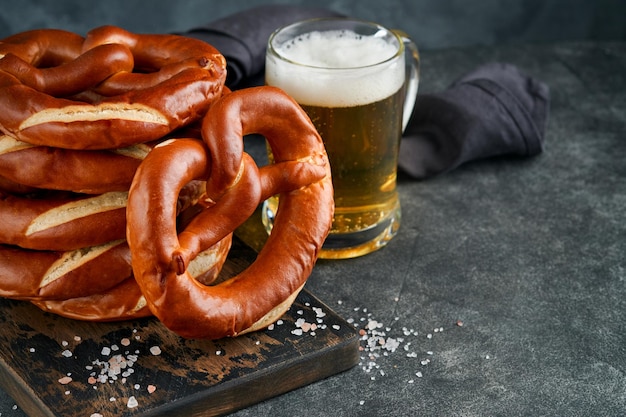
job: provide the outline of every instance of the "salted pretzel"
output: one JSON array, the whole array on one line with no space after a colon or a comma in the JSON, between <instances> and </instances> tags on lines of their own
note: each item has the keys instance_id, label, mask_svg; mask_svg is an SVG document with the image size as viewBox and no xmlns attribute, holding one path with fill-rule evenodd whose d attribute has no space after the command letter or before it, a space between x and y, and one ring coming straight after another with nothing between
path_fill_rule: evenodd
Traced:
<instances>
[{"instance_id":1,"label":"salted pretzel","mask_svg":"<svg viewBox=\"0 0 626 417\"><path fill-rule=\"evenodd\" d=\"M309 276L323 242L329 232L334 206L329 164L322 141L307 115L295 102L280 90L270 87L259 87L234 92L224 96L215 102L203 120L202 133L207 147L200 146L196 141L175 140L166 142L154 148L138 169L129 193L127 237L133 259L134 276L151 311L166 327L184 337L215 339L261 329L273 322L289 308ZM272 233L254 262L243 272L216 285L206 286L189 276L188 265L198 252L214 244L236 227L266 198L280 193L280 203ZM217 202L202 212L178 235L174 226L175 214L173 203L178 189L193 178L207 178L208 196ZM259 168L243 150L243 136L255 133L265 136L275 156L275 164Z\"/></svg>"},{"instance_id":2,"label":"salted pretzel","mask_svg":"<svg viewBox=\"0 0 626 417\"><path fill-rule=\"evenodd\" d=\"M226 75L224 58L213 46L198 40L176 35L159 35L135 34L113 26L106 26L89 32L77 53L75 36L59 32L37 31L28 32L0 41L0 88L0 130L22 141L33 144L70 149L113 149L159 139L176 129L201 118L215 98L221 95ZM71 99L71 95L80 94L81 90L93 91L95 99L80 101ZM37 68L43 63L58 66L44 69ZM132 58L131 65L124 61L123 55ZM57 45L55 35L60 39ZM68 84L71 88L63 90Z\"/></svg>"}]
</instances>

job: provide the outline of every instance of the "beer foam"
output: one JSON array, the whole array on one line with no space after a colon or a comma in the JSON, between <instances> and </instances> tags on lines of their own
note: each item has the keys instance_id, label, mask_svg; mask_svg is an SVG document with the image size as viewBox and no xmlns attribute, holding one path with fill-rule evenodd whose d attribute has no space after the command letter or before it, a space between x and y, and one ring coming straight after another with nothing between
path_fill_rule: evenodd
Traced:
<instances>
[{"instance_id":1,"label":"beer foam","mask_svg":"<svg viewBox=\"0 0 626 417\"><path fill-rule=\"evenodd\" d=\"M380 38L363 36L351 31L330 31L322 32L316 31L304 35L285 43L275 50L285 58L303 65L327 68L352 68L372 65L393 57L397 48Z\"/></svg>"},{"instance_id":2,"label":"beer foam","mask_svg":"<svg viewBox=\"0 0 626 417\"><path fill-rule=\"evenodd\" d=\"M395 93L405 81L403 60L389 60L397 54L397 46L389 43L383 39L375 36L363 36L350 31L327 31L323 32L312 32L286 42L274 49L288 62L269 55L266 67L266 80L268 84L282 88L301 104L337 107L346 107L379 101ZM390 61L381 65L373 65L385 61Z\"/></svg>"}]
</instances>

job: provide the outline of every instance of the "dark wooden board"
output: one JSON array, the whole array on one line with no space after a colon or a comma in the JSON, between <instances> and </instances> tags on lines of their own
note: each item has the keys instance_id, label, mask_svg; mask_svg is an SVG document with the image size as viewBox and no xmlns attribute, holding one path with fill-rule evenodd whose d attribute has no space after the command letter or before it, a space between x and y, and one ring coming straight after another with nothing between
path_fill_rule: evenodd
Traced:
<instances>
[{"instance_id":1,"label":"dark wooden board","mask_svg":"<svg viewBox=\"0 0 626 417\"><path fill-rule=\"evenodd\" d=\"M178 337L153 318L117 323L94 323L71 320L44 312L28 302L0 299L0 386L12 396L21 409L32 416L98 416L159 416L163 415L194 416L223 415L349 369L359 362L358 335L353 327L305 289L299 295L293 306L273 328L238 337L215 341L189 340ZM225 268L226 273L236 273L254 260L255 252L237 239ZM298 321L304 322L305 332L298 326ZM313 331L307 328L311 323L318 327ZM127 364L117 372L116 364Z\"/></svg>"}]
</instances>

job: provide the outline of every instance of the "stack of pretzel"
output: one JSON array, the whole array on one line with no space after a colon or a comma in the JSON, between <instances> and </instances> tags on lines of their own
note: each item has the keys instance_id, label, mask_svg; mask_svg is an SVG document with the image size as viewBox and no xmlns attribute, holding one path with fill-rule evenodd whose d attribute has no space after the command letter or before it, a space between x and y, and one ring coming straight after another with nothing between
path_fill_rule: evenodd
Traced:
<instances>
[{"instance_id":1,"label":"stack of pretzel","mask_svg":"<svg viewBox=\"0 0 626 417\"><path fill-rule=\"evenodd\" d=\"M114 321L154 315L171 330L184 337L216 339L265 328L288 309L309 276L332 220L333 206L329 164L321 139L301 108L280 90L264 86L231 93L225 86L225 60L217 50L202 41L174 35L138 35L110 25L92 30L85 37L65 31L48 29L19 33L0 42L0 296L29 301L47 311L79 320ZM214 285L230 248L233 230L246 220L263 200L275 194L282 195L273 233L255 261L245 272ZM243 137L254 132L265 136L273 151L275 164L259 167L243 150Z\"/></svg>"}]
</instances>

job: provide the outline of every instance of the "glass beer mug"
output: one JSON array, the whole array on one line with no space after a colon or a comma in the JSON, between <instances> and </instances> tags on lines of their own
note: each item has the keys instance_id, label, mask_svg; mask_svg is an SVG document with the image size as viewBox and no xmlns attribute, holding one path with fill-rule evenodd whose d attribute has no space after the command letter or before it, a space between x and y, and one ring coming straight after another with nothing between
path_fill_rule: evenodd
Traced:
<instances>
[{"instance_id":1,"label":"glass beer mug","mask_svg":"<svg viewBox=\"0 0 626 417\"><path fill-rule=\"evenodd\" d=\"M401 208L396 186L398 153L402 133L412 113L417 93L419 78L419 57L416 45L403 33L385 28L374 23L344 18L324 18L298 22L275 31L269 39L266 57L266 84L281 88L298 102L308 114L323 139L330 160L335 203L335 211L332 228L320 253L320 258L335 259L358 257L378 249L388 243L396 234L400 226ZM278 204L278 197L272 197L264 203L262 210L263 223L269 234Z\"/></svg>"}]
</instances>

